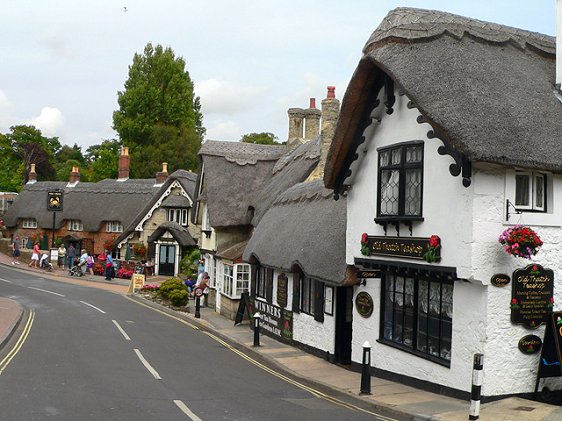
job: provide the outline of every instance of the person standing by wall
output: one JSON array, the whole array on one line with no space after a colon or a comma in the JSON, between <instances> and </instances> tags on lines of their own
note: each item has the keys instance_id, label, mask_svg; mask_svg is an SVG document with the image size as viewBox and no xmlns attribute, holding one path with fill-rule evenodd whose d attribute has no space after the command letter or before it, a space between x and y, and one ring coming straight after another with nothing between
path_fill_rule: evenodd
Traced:
<instances>
[{"instance_id":1,"label":"person standing by wall","mask_svg":"<svg viewBox=\"0 0 562 421\"><path fill-rule=\"evenodd\" d=\"M36 241L33 246L33 249L30 263L27 265L30 267L38 268L40 250L39 249L39 243Z\"/></svg>"},{"instance_id":2,"label":"person standing by wall","mask_svg":"<svg viewBox=\"0 0 562 421\"><path fill-rule=\"evenodd\" d=\"M66 253L67 251L63 243L62 242L58 249L58 256L57 265L59 269L63 269L64 270L66 263Z\"/></svg>"},{"instance_id":3,"label":"person standing by wall","mask_svg":"<svg viewBox=\"0 0 562 421\"><path fill-rule=\"evenodd\" d=\"M21 251L20 250L21 245L19 236L17 234L12 241L11 247L12 245L12 265L18 265L20 264L19 259Z\"/></svg>"},{"instance_id":4,"label":"person standing by wall","mask_svg":"<svg viewBox=\"0 0 562 421\"><path fill-rule=\"evenodd\" d=\"M67 254L68 260L68 269L71 270L74 264L74 260L76 256L76 250L73 243L71 243L68 250Z\"/></svg>"}]
</instances>

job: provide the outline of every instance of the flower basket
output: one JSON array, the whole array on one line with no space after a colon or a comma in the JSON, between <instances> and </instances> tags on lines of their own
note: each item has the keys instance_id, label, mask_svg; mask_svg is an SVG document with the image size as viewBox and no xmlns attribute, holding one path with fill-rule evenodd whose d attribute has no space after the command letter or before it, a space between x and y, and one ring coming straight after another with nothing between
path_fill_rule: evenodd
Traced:
<instances>
[{"instance_id":1,"label":"flower basket","mask_svg":"<svg viewBox=\"0 0 562 421\"><path fill-rule=\"evenodd\" d=\"M536 255L543 243L542 241L534 230L526 226L516 225L513 227L508 228L500 235L498 240L500 244L504 245L505 251L509 254L518 257L529 259L534 255Z\"/></svg>"}]
</instances>

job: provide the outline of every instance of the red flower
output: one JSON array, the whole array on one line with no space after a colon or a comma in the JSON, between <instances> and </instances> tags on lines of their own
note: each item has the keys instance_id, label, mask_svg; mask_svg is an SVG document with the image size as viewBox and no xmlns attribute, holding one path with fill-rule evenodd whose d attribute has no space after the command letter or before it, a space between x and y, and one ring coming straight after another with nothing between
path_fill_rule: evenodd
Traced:
<instances>
[{"instance_id":1,"label":"red flower","mask_svg":"<svg viewBox=\"0 0 562 421\"><path fill-rule=\"evenodd\" d=\"M532 269L533 271L537 271L538 269L539 268L535 265L533 265Z\"/></svg>"},{"instance_id":2,"label":"red flower","mask_svg":"<svg viewBox=\"0 0 562 421\"><path fill-rule=\"evenodd\" d=\"M511 301L512 304L517 304L517 299L515 298L514 297Z\"/></svg>"},{"instance_id":3,"label":"red flower","mask_svg":"<svg viewBox=\"0 0 562 421\"><path fill-rule=\"evenodd\" d=\"M367 243L368 239L368 235L367 233L363 233L361 237L361 242L363 243Z\"/></svg>"},{"instance_id":4,"label":"red flower","mask_svg":"<svg viewBox=\"0 0 562 421\"><path fill-rule=\"evenodd\" d=\"M429 240L429 245L434 248L439 246L440 244L440 240L439 236L435 235L432 235Z\"/></svg>"},{"instance_id":5,"label":"red flower","mask_svg":"<svg viewBox=\"0 0 562 421\"><path fill-rule=\"evenodd\" d=\"M554 299L552 296L549 301L551 302L549 303L554 303Z\"/></svg>"}]
</instances>

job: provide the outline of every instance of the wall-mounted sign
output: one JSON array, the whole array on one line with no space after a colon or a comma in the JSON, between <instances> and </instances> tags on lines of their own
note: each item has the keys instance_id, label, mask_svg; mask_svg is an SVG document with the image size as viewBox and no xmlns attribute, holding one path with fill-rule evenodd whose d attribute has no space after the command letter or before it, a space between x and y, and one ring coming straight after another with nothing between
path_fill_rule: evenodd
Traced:
<instances>
[{"instance_id":1,"label":"wall-mounted sign","mask_svg":"<svg viewBox=\"0 0 562 421\"><path fill-rule=\"evenodd\" d=\"M370 317L373 311L373 300L370 294L364 291L360 291L357 295L355 299L355 303L357 311L361 316L366 318Z\"/></svg>"},{"instance_id":2,"label":"wall-mounted sign","mask_svg":"<svg viewBox=\"0 0 562 421\"><path fill-rule=\"evenodd\" d=\"M47 195L47 210L50 211L62 211L63 209L63 191L60 191L56 190L54 191L49 191Z\"/></svg>"},{"instance_id":3,"label":"wall-mounted sign","mask_svg":"<svg viewBox=\"0 0 562 421\"><path fill-rule=\"evenodd\" d=\"M390 237L384 236L380 237L376 236L367 236L368 255L375 255L401 257L415 259L423 259L425 254L429 251L429 238L403 237ZM440 260L439 252L440 248L436 250L436 261Z\"/></svg>"},{"instance_id":4,"label":"wall-mounted sign","mask_svg":"<svg viewBox=\"0 0 562 421\"><path fill-rule=\"evenodd\" d=\"M283 308L287 307L288 287L288 279L285 273L281 273L278 277L277 282L277 303Z\"/></svg>"},{"instance_id":5,"label":"wall-mounted sign","mask_svg":"<svg viewBox=\"0 0 562 421\"><path fill-rule=\"evenodd\" d=\"M286 310L274 305L250 297L249 299L251 308L255 311L259 312L261 316L260 327L264 333L265 333L269 336L288 341L292 341L293 325L293 312Z\"/></svg>"},{"instance_id":6,"label":"wall-mounted sign","mask_svg":"<svg viewBox=\"0 0 562 421\"><path fill-rule=\"evenodd\" d=\"M494 286L499 287L503 287L510 283L511 280L508 274L496 274L492 276L491 280L491 284Z\"/></svg>"},{"instance_id":7,"label":"wall-mounted sign","mask_svg":"<svg viewBox=\"0 0 562 421\"><path fill-rule=\"evenodd\" d=\"M552 270L543 268L540 264L532 264L523 269L518 269L513 272L512 281L511 321L516 324L523 324L525 327L533 329L545 323L553 307L553 296L554 274Z\"/></svg>"},{"instance_id":8,"label":"wall-mounted sign","mask_svg":"<svg viewBox=\"0 0 562 421\"><path fill-rule=\"evenodd\" d=\"M364 278L362 279L369 278L367 279L376 278L380 278L381 276L380 271L376 270L357 270L356 273L356 277L359 279Z\"/></svg>"},{"instance_id":9,"label":"wall-mounted sign","mask_svg":"<svg viewBox=\"0 0 562 421\"><path fill-rule=\"evenodd\" d=\"M538 353L541 349L543 344L542 340L539 336L533 335L526 335L519 340L518 347L521 352L525 354L533 354Z\"/></svg>"}]
</instances>

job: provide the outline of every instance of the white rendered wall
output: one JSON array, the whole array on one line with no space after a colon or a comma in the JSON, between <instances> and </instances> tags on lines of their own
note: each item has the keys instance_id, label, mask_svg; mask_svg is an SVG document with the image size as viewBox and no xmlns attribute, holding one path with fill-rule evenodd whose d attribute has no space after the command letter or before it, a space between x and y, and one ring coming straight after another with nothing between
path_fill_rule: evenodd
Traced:
<instances>
[{"instance_id":1,"label":"white rendered wall","mask_svg":"<svg viewBox=\"0 0 562 421\"><path fill-rule=\"evenodd\" d=\"M328 352L333 355L335 352L335 318L324 313L324 323L314 320L314 316L309 315L301 312L302 313L293 313L293 339L299 342L310 346L320 350Z\"/></svg>"}]
</instances>

